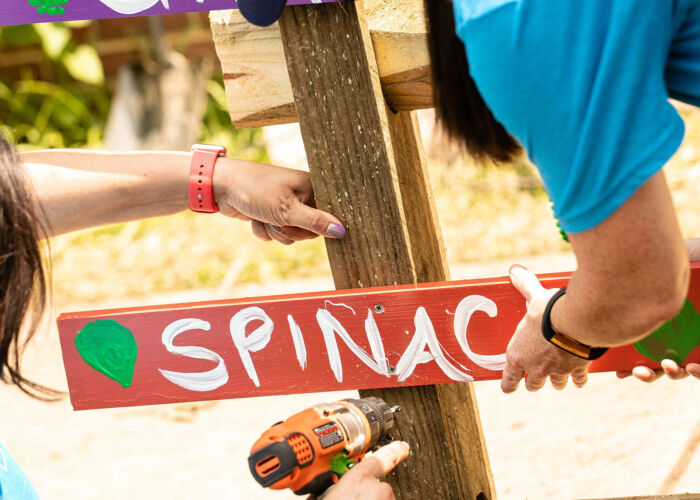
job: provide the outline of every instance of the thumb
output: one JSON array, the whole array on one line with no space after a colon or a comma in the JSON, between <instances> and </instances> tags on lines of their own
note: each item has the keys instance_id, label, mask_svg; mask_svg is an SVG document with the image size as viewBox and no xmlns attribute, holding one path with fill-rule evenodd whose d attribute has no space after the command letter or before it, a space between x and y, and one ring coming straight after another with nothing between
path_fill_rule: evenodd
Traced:
<instances>
[{"instance_id":1,"label":"thumb","mask_svg":"<svg viewBox=\"0 0 700 500\"><path fill-rule=\"evenodd\" d=\"M534 295L544 290L544 289L534 273L522 266L517 264L510 266L509 273L511 282L514 286L524 297L528 303L531 301Z\"/></svg>"},{"instance_id":2,"label":"thumb","mask_svg":"<svg viewBox=\"0 0 700 500\"><path fill-rule=\"evenodd\" d=\"M376 450L357 465L350 470L356 474L364 474L379 479L391 471L402 461L408 456L410 450L408 443L401 441L394 441Z\"/></svg>"},{"instance_id":3,"label":"thumb","mask_svg":"<svg viewBox=\"0 0 700 500\"><path fill-rule=\"evenodd\" d=\"M327 213L297 201L288 212L284 225L293 226L309 230L314 233L328 238L341 239L345 236L345 229L338 219Z\"/></svg>"}]
</instances>

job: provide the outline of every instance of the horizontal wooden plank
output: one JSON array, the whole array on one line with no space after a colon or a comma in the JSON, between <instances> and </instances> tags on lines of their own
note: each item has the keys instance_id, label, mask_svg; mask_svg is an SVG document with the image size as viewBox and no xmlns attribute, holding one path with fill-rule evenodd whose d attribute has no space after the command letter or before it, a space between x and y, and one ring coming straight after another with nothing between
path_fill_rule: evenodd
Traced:
<instances>
[{"instance_id":1,"label":"horizontal wooden plank","mask_svg":"<svg viewBox=\"0 0 700 500\"><path fill-rule=\"evenodd\" d=\"M77 409L129 406L310 392L423 385L500 378L505 348L526 307L523 299L506 278L489 279L326 292L62 314L57 321L72 405ZM630 369L639 364L658 366L629 346L614 349L592 364L592 372ZM694 264L689 299L700 306L700 265ZM541 276L546 287L560 287L568 283L567 273ZM700 362L700 347L689 354L687 361Z\"/></svg>"},{"instance_id":2,"label":"horizontal wooden plank","mask_svg":"<svg viewBox=\"0 0 700 500\"><path fill-rule=\"evenodd\" d=\"M254 127L294 122L298 121L279 30L277 23L265 28L253 26L246 22L237 11L211 12L210 18L215 45L222 66L232 122L239 128ZM366 0L366 12L383 92L390 107L396 112L433 107L429 54L427 46L427 34L421 0L388 1L382 0Z\"/></svg>"},{"instance_id":3,"label":"horizontal wooden plank","mask_svg":"<svg viewBox=\"0 0 700 500\"><path fill-rule=\"evenodd\" d=\"M36 23L62 21L87 20L150 15L157 15L237 8L236 0L40 0L34 3L27 0L3 0L2 11L0 18L0 26L5 26ZM287 5L295 5L326 2L334 2L340 0L287 0Z\"/></svg>"}]
</instances>

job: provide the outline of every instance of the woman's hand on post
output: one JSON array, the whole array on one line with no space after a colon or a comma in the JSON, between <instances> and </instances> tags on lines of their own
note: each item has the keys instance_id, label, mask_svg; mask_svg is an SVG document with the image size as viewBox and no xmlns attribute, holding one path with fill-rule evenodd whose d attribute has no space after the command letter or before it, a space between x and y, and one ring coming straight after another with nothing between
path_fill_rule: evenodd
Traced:
<instances>
[{"instance_id":1,"label":"woman's hand on post","mask_svg":"<svg viewBox=\"0 0 700 500\"><path fill-rule=\"evenodd\" d=\"M580 388L587 382L587 373L590 362L567 353L548 342L543 336L541 330L542 317L548 301L557 290L543 288L536 276L522 266L515 265L510 268L510 281L526 299L527 311L511 339L506 352L506 360L501 383L502 390L509 394L516 390L521 379L525 377L525 385L528 391L535 391L541 389L549 377L555 389L564 389L570 375L574 384Z\"/></svg>"},{"instance_id":2,"label":"woman's hand on post","mask_svg":"<svg viewBox=\"0 0 700 500\"><path fill-rule=\"evenodd\" d=\"M409 446L406 442L395 441L380 448L350 470L323 496L323 500L391 500L395 498L390 484L379 481L409 455Z\"/></svg>"},{"instance_id":3,"label":"woman's hand on post","mask_svg":"<svg viewBox=\"0 0 700 500\"><path fill-rule=\"evenodd\" d=\"M316 208L310 174L302 171L235 159L222 158L218 160L214 175L214 196L221 213L227 216L251 222L254 235L264 240L275 240L285 244L321 236L337 239L343 238L346 230L337 218Z\"/></svg>"}]
</instances>

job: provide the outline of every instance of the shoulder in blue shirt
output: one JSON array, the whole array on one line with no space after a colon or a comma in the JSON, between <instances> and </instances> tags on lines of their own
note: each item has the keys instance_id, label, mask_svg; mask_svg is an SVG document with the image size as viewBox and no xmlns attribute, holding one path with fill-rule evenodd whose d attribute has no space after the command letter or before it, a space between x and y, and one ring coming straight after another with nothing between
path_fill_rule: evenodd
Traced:
<instances>
[{"instance_id":1,"label":"shoulder in blue shirt","mask_svg":"<svg viewBox=\"0 0 700 500\"><path fill-rule=\"evenodd\" d=\"M9 454L4 447L0 443L0 500L39 500L36 492L27 478L18 465Z\"/></svg>"},{"instance_id":2,"label":"shoulder in blue shirt","mask_svg":"<svg viewBox=\"0 0 700 500\"><path fill-rule=\"evenodd\" d=\"M695 0L634 0L615 2L607 0L560 0L453 0L457 31L466 48L472 76L486 103L506 129L520 141L539 170L554 205L555 214L566 231L574 233L586 230L605 220L645 181L664 166L683 139L683 122L667 99L671 96L696 105L700 104L700 3Z\"/></svg>"}]
</instances>

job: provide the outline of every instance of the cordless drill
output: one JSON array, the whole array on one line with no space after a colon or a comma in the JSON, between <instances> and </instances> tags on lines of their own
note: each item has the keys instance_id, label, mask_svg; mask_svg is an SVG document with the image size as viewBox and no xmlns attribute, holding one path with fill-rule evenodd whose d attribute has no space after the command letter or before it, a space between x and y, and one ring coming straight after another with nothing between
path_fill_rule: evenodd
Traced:
<instances>
[{"instance_id":1,"label":"cordless drill","mask_svg":"<svg viewBox=\"0 0 700 500\"><path fill-rule=\"evenodd\" d=\"M347 470L363 459L366 453L378 445L391 440L389 433L394 424L394 413L399 410L398 406L391 407L381 399L373 397L358 399L348 399L312 406L274 425L263 433L253 446L248 461L252 476L264 487L279 490L288 488L298 495L314 494L318 496L337 481Z\"/></svg>"}]
</instances>

